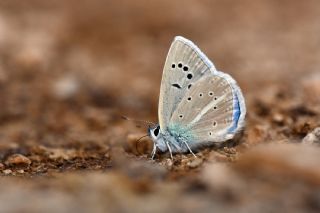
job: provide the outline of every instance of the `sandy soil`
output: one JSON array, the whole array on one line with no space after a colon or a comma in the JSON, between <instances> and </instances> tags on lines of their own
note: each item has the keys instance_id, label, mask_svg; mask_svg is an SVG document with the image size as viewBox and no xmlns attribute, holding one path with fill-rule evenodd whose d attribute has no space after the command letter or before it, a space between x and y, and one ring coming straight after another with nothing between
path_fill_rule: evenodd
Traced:
<instances>
[{"instance_id":1,"label":"sandy soil","mask_svg":"<svg viewBox=\"0 0 320 213\"><path fill-rule=\"evenodd\" d=\"M0 172L1 176L0 193L0 212L215 212L320 212L320 128L320 90L320 4L318 0L296 1L283 0L169 1L123 0L117 1L87 0L43 1L39 0L25 1L0 1ZM136 145L136 140L147 132L145 127L138 128L135 123L121 119L122 114L131 118L157 122L157 106L162 68L170 43L175 35L182 35L194 41L213 61L218 69L229 73L236 79L243 91L247 106L246 127L242 135L221 147L209 147L197 153L198 159L189 154L175 155L172 161L167 154L157 154L155 160L150 159L152 142L146 138Z\"/></svg>"}]
</instances>

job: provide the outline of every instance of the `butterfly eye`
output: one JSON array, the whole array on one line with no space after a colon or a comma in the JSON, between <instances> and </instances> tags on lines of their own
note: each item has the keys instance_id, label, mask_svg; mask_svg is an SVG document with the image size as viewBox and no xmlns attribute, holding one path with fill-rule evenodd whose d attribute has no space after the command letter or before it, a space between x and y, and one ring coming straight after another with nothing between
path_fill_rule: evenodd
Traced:
<instances>
[{"instance_id":1,"label":"butterfly eye","mask_svg":"<svg viewBox=\"0 0 320 213\"><path fill-rule=\"evenodd\" d=\"M159 127L157 127L154 131L154 135L157 136L158 136L160 128L159 130Z\"/></svg>"},{"instance_id":2,"label":"butterfly eye","mask_svg":"<svg viewBox=\"0 0 320 213\"><path fill-rule=\"evenodd\" d=\"M203 97L203 93L199 93L199 97Z\"/></svg>"},{"instance_id":3,"label":"butterfly eye","mask_svg":"<svg viewBox=\"0 0 320 213\"><path fill-rule=\"evenodd\" d=\"M184 66L183 69L184 71L188 71L188 67L186 66Z\"/></svg>"},{"instance_id":4,"label":"butterfly eye","mask_svg":"<svg viewBox=\"0 0 320 213\"><path fill-rule=\"evenodd\" d=\"M180 68L182 68L182 63L179 63L178 66Z\"/></svg>"},{"instance_id":5,"label":"butterfly eye","mask_svg":"<svg viewBox=\"0 0 320 213\"><path fill-rule=\"evenodd\" d=\"M182 120L183 116L182 113L181 115L180 113L179 118L181 118Z\"/></svg>"},{"instance_id":6,"label":"butterfly eye","mask_svg":"<svg viewBox=\"0 0 320 213\"><path fill-rule=\"evenodd\" d=\"M217 100L217 97L214 97L214 100Z\"/></svg>"},{"instance_id":7,"label":"butterfly eye","mask_svg":"<svg viewBox=\"0 0 320 213\"><path fill-rule=\"evenodd\" d=\"M211 91L207 94L209 94L209 96L213 96L213 92Z\"/></svg>"},{"instance_id":8,"label":"butterfly eye","mask_svg":"<svg viewBox=\"0 0 320 213\"><path fill-rule=\"evenodd\" d=\"M188 89L190 89L192 85L193 84L189 84L188 87Z\"/></svg>"},{"instance_id":9,"label":"butterfly eye","mask_svg":"<svg viewBox=\"0 0 320 213\"><path fill-rule=\"evenodd\" d=\"M215 120L213 123L214 128L217 124L217 122Z\"/></svg>"},{"instance_id":10,"label":"butterfly eye","mask_svg":"<svg viewBox=\"0 0 320 213\"><path fill-rule=\"evenodd\" d=\"M212 134L212 132L207 133L211 136Z\"/></svg>"},{"instance_id":11,"label":"butterfly eye","mask_svg":"<svg viewBox=\"0 0 320 213\"><path fill-rule=\"evenodd\" d=\"M215 106L212 108L215 110L218 108Z\"/></svg>"},{"instance_id":12,"label":"butterfly eye","mask_svg":"<svg viewBox=\"0 0 320 213\"><path fill-rule=\"evenodd\" d=\"M191 79L193 76L190 72L187 76L188 79Z\"/></svg>"},{"instance_id":13,"label":"butterfly eye","mask_svg":"<svg viewBox=\"0 0 320 213\"><path fill-rule=\"evenodd\" d=\"M191 95L190 97L187 98L188 101L191 101L192 99Z\"/></svg>"},{"instance_id":14,"label":"butterfly eye","mask_svg":"<svg viewBox=\"0 0 320 213\"><path fill-rule=\"evenodd\" d=\"M173 62L172 67L173 68L175 68L175 64Z\"/></svg>"}]
</instances>

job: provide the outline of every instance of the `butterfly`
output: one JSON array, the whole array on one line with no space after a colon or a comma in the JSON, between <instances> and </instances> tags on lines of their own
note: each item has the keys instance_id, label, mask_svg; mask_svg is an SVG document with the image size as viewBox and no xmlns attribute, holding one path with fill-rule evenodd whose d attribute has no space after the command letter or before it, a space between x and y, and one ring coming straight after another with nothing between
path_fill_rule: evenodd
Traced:
<instances>
[{"instance_id":1,"label":"butterfly","mask_svg":"<svg viewBox=\"0 0 320 213\"><path fill-rule=\"evenodd\" d=\"M162 152L169 151L172 159L172 153L183 153L190 152L195 156L194 151L204 146L220 143L231 139L244 127L246 111L245 102L241 91L235 80L228 74L218 71L213 64L199 48L191 41L181 36L176 36L173 41L169 50L164 67L161 84L158 111L159 123L148 128L148 133L153 142L153 149L151 155L153 160L158 148Z\"/></svg>"}]
</instances>

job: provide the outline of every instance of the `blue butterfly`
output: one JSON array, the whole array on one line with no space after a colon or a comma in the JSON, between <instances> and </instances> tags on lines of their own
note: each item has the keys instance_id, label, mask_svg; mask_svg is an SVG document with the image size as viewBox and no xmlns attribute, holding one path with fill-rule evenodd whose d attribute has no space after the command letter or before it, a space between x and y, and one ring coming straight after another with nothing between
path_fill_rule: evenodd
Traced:
<instances>
[{"instance_id":1,"label":"blue butterfly","mask_svg":"<svg viewBox=\"0 0 320 213\"><path fill-rule=\"evenodd\" d=\"M154 143L152 154L153 159L157 149L163 152L169 151L172 159L172 153L182 153L189 152L195 155L193 151L203 146L215 143L221 143L234 137L244 126L244 122L246 111L245 102L241 90L233 78L229 75L216 70L215 66L197 46L189 40L178 35L172 43L168 53L164 67L160 91L158 115L159 117L159 124L149 128L148 132Z\"/></svg>"}]
</instances>

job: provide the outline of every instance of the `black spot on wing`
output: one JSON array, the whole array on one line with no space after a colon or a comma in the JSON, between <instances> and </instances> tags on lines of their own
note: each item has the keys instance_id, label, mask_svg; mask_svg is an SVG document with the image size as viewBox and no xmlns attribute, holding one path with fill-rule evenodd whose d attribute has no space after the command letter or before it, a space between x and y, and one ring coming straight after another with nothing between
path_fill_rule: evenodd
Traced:
<instances>
[{"instance_id":1,"label":"black spot on wing","mask_svg":"<svg viewBox=\"0 0 320 213\"><path fill-rule=\"evenodd\" d=\"M188 79L192 79L193 76L190 72L187 76Z\"/></svg>"},{"instance_id":2,"label":"black spot on wing","mask_svg":"<svg viewBox=\"0 0 320 213\"><path fill-rule=\"evenodd\" d=\"M172 86L177 88L180 89L181 89L181 86L179 84L175 83L176 84L172 84Z\"/></svg>"}]
</instances>

